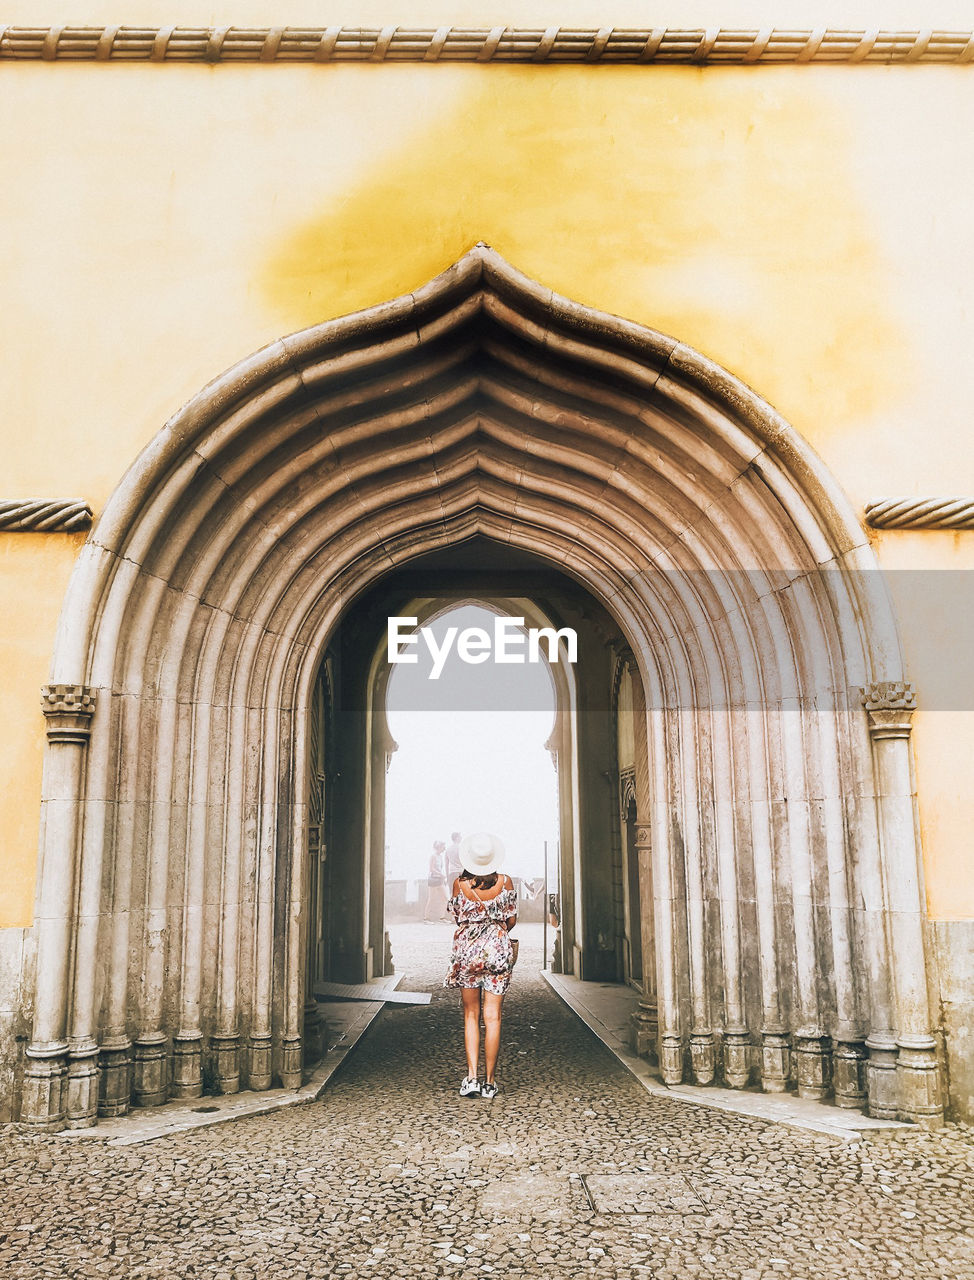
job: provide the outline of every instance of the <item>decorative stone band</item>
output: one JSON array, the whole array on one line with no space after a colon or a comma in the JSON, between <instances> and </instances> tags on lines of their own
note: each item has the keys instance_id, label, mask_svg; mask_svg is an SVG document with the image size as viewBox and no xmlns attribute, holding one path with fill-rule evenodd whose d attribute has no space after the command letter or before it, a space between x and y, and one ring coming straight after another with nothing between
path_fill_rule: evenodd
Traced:
<instances>
[{"instance_id":1,"label":"decorative stone band","mask_svg":"<svg viewBox=\"0 0 974 1280\"><path fill-rule=\"evenodd\" d=\"M961 530L974 528L974 498L901 498L897 499L882 499L867 504L865 508L866 523L875 528Z\"/></svg>"},{"instance_id":2,"label":"decorative stone band","mask_svg":"<svg viewBox=\"0 0 974 1280\"><path fill-rule=\"evenodd\" d=\"M185 62L452 62L727 65L834 63L969 63L974 61L974 32L865 30L711 29L583 29L552 27L544 29L443 27L419 29L390 26L379 28L253 28L101 27L10 27L0 27L0 59Z\"/></svg>"},{"instance_id":3,"label":"decorative stone band","mask_svg":"<svg viewBox=\"0 0 974 1280\"><path fill-rule=\"evenodd\" d=\"M0 531L23 532L73 532L88 529L92 522L92 510L83 499L35 500L0 500Z\"/></svg>"},{"instance_id":4,"label":"decorative stone band","mask_svg":"<svg viewBox=\"0 0 974 1280\"><path fill-rule=\"evenodd\" d=\"M50 742L85 743L90 735L90 723L95 707L96 696L94 690L82 685L55 684L43 686L41 692L42 709L47 721L47 735Z\"/></svg>"},{"instance_id":5,"label":"decorative stone band","mask_svg":"<svg viewBox=\"0 0 974 1280\"><path fill-rule=\"evenodd\" d=\"M909 736L913 714L916 708L916 692L913 684L905 682L877 682L861 689L861 701L868 715L870 735L874 738L903 738Z\"/></svg>"}]
</instances>

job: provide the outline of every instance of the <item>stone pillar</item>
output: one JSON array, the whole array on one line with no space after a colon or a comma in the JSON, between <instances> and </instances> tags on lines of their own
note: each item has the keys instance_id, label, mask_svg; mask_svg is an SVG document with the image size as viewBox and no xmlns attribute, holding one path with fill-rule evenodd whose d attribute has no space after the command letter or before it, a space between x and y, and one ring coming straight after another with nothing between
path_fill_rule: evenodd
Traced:
<instances>
[{"instance_id":1,"label":"stone pillar","mask_svg":"<svg viewBox=\"0 0 974 1280\"><path fill-rule=\"evenodd\" d=\"M132 1087L132 1068L131 1041L124 1035L101 1041L98 1115L112 1117L128 1114Z\"/></svg>"},{"instance_id":2,"label":"stone pillar","mask_svg":"<svg viewBox=\"0 0 974 1280\"><path fill-rule=\"evenodd\" d=\"M220 1094L233 1094L238 1092L240 1085L239 1052L240 1038L238 1034L232 1033L227 1035L215 1034L210 1037L210 1049L213 1061L214 1081L215 1091Z\"/></svg>"},{"instance_id":3,"label":"stone pillar","mask_svg":"<svg viewBox=\"0 0 974 1280\"><path fill-rule=\"evenodd\" d=\"M689 954L691 1025L689 1039L690 1065L693 1082L705 1086L713 1083L716 1069L716 1042L711 1020L711 1004L708 974L708 939L704 900L703 861L704 853L699 816L706 799L700 793L696 756L687 744L696 743L701 733L697 710L682 707L675 717L679 724L680 741L683 745L681 760L682 801L678 813L683 845Z\"/></svg>"},{"instance_id":4,"label":"stone pillar","mask_svg":"<svg viewBox=\"0 0 974 1280\"><path fill-rule=\"evenodd\" d=\"M193 752L190 767L182 910L182 958L178 1029L173 1039L171 1092L173 1097L200 1097L203 1090L203 1037L202 1028L205 872L210 835L209 806L210 765L215 716L213 707L196 701L192 711ZM146 947L145 1031L138 1036L135 1048L135 1094L140 1105L146 1106L167 1100L165 1038L161 1030L163 981L160 963L161 947ZM155 898L156 883L150 879L150 900ZM154 874L157 863L155 859L150 874Z\"/></svg>"},{"instance_id":5,"label":"stone pillar","mask_svg":"<svg viewBox=\"0 0 974 1280\"><path fill-rule=\"evenodd\" d=\"M803 732L801 700L795 695L782 698L779 717L787 810L787 833L791 883L791 902L794 932L795 1018L798 1025L794 1033L792 1051L798 1095L803 1098L820 1099L831 1090L830 1043L822 1025L818 986L819 961L816 944L810 819L811 813L806 772L808 743Z\"/></svg>"},{"instance_id":6,"label":"stone pillar","mask_svg":"<svg viewBox=\"0 0 974 1280\"><path fill-rule=\"evenodd\" d=\"M897 1047L895 1039L891 1034L871 1033L864 1044L869 1054L867 1066L867 1108L869 1116L885 1119L896 1119L899 1113L897 1077Z\"/></svg>"},{"instance_id":7,"label":"stone pillar","mask_svg":"<svg viewBox=\"0 0 974 1280\"><path fill-rule=\"evenodd\" d=\"M664 1082L671 1085L682 1083L684 1072L684 1050L677 982L676 888L674 884L671 806L667 799L668 792L665 711L655 708L649 712L648 723L652 777L652 855L656 962L658 988L660 1073Z\"/></svg>"},{"instance_id":8,"label":"stone pillar","mask_svg":"<svg viewBox=\"0 0 974 1280\"><path fill-rule=\"evenodd\" d=\"M240 1086L240 1055L241 1039L238 1027L238 972L244 820L243 816L245 759L247 736L247 708L237 704L230 707L227 718L227 731L230 765L235 784L228 787L223 826L222 887L217 963L217 1007L216 1030L209 1040L216 1092L223 1094L237 1093Z\"/></svg>"},{"instance_id":9,"label":"stone pillar","mask_svg":"<svg viewBox=\"0 0 974 1280\"><path fill-rule=\"evenodd\" d=\"M867 714L875 762L877 795L892 946L895 1042L898 1050L896 1070L899 1118L932 1126L943 1123L943 1107L935 1039L931 1036L923 936L923 900L920 856L909 740L916 697L913 685L901 682L880 682L862 689L862 702Z\"/></svg>"},{"instance_id":10,"label":"stone pillar","mask_svg":"<svg viewBox=\"0 0 974 1280\"><path fill-rule=\"evenodd\" d=\"M790 1038L783 1027L773 1027L766 1025L761 1032L761 1082L763 1090L770 1093L780 1093L787 1089L791 1066L791 1053Z\"/></svg>"},{"instance_id":11,"label":"stone pillar","mask_svg":"<svg viewBox=\"0 0 974 1280\"><path fill-rule=\"evenodd\" d=\"M298 806L300 817L292 826L293 831L286 925L285 952L285 990L284 1032L281 1042L281 1083L284 1088L298 1088L302 1085L304 1052L303 1035L305 980L302 959L304 944L302 924L307 910L302 896L305 879L304 865L306 854L303 806Z\"/></svg>"},{"instance_id":12,"label":"stone pillar","mask_svg":"<svg viewBox=\"0 0 974 1280\"><path fill-rule=\"evenodd\" d=\"M168 1063L168 1038L164 1032L143 1032L135 1042L133 1060L133 1102L135 1106L147 1107L160 1105L168 1100L169 1092ZM174 1073L178 1074L180 1067L185 1061L185 1048L182 1057L176 1045L185 1042L175 1042L173 1051L174 1063ZM199 1096L199 1090L180 1093L175 1087L173 1091L176 1096Z\"/></svg>"},{"instance_id":13,"label":"stone pillar","mask_svg":"<svg viewBox=\"0 0 974 1280\"><path fill-rule=\"evenodd\" d=\"M799 1031L794 1037L794 1051L797 1085L799 1097L817 1100L825 1097L831 1092L832 1080L831 1044L829 1038L814 1031L808 1032Z\"/></svg>"},{"instance_id":14,"label":"stone pillar","mask_svg":"<svg viewBox=\"0 0 974 1280\"><path fill-rule=\"evenodd\" d=\"M98 1044L93 1038L77 1043L71 1041L68 1053L65 1104L65 1120L67 1128L86 1128L96 1125L98 1112L100 1069Z\"/></svg>"},{"instance_id":15,"label":"stone pillar","mask_svg":"<svg viewBox=\"0 0 974 1280\"><path fill-rule=\"evenodd\" d=\"M274 1071L272 998L273 990L274 956L275 882L278 826L277 799L277 756L269 750L262 763L257 853L254 956L251 1026L249 1040L249 1084L252 1091L271 1088ZM275 708L270 707L261 712L260 731L264 741L276 744L279 740L279 717Z\"/></svg>"},{"instance_id":16,"label":"stone pillar","mask_svg":"<svg viewBox=\"0 0 974 1280\"><path fill-rule=\"evenodd\" d=\"M249 1038L249 1085L251 1090L257 1091L270 1089L273 1077L273 1040L270 1033L252 1033Z\"/></svg>"},{"instance_id":17,"label":"stone pillar","mask_svg":"<svg viewBox=\"0 0 974 1280\"><path fill-rule=\"evenodd\" d=\"M35 929L37 940L37 971L32 1039L28 1047L23 1089L22 1119L27 1125L44 1129L63 1129L69 1097L77 1118L92 1124L97 1106L97 1046L81 1045L77 1057L69 1062L67 1028L72 923L74 915L85 756L95 704L95 692L83 685L46 685L42 691L42 708L47 721L48 747L44 771L39 892ZM72 1069L72 1086L67 1085L68 1072Z\"/></svg>"},{"instance_id":18,"label":"stone pillar","mask_svg":"<svg viewBox=\"0 0 974 1280\"><path fill-rule=\"evenodd\" d=\"M650 826L639 823L638 818L635 830L635 844L639 874L640 896L640 917L642 968L642 990L637 1009L630 1017L630 1042L633 1050L639 1057L656 1056L659 1031L658 1003L650 982L650 974L653 958L652 901L647 892L644 898L643 886L650 886L652 882L652 832Z\"/></svg>"},{"instance_id":19,"label":"stone pillar","mask_svg":"<svg viewBox=\"0 0 974 1280\"><path fill-rule=\"evenodd\" d=\"M744 1088L750 1080L749 1046L750 1038L746 1024L743 965L739 908L740 893L738 876L734 802L734 771L732 743L744 733L743 709L729 706L711 710L712 752L714 771L714 828L719 894L719 916L723 982L724 1029L721 1066L724 1081L730 1088Z\"/></svg>"},{"instance_id":20,"label":"stone pillar","mask_svg":"<svg viewBox=\"0 0 974 1280\"><path fill-rule=\"evenodd\" d=\"M745 1028L727 1029L724 1034L723 1054L724 1079L731 1088L745 1088L749 1082L751 1073L749 1059L750 1036Z\"/></svg>"},{"instance_id":21,"label":"stone pillar","mask_svg":"<svg viewBox=\"0 0 974 1280\"><path fill-rule=\"evenodd\" d=\"M204 1038L201 1031L194 1034L180 1030L178 1036L173 1036L173 1078L170 1084L170 1092L174 1098L200 1098L204 1089L204 1076L202 1076L202 1052L204 1052Z\"/></svg>"},{"instance_id":22,"label":"stone pillar","mask_svg":"<svg viewBox=\"0 0 974 1280\"><path fill-rule=\"evenodd\" d=\"M836 1104L843 1108L861 1110L865 1107L867 1099L867 1049L860 1040L838 1040L835 1045L833 1056L833 1090Z\"/></svg>"}]
</instances>

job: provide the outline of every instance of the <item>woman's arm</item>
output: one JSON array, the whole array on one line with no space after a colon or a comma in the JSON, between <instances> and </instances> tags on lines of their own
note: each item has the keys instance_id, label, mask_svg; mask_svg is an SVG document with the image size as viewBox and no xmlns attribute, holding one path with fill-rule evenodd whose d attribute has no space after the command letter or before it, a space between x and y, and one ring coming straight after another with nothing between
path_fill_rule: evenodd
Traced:
<instances>
[{"instance_id":1,"label":"woman's arm","mask_svg":"<svg viewBox=\"0 0 974 1280\"><path fill-rule=\"evenodd\" d=\"M509 933L515 926L517 921L517 911L516 906L513 914L507 918L505 922ZM506 883L504 887L513 891L514 887L513 881L510 876L505 876Z\"/></svg>"}]
</instances>

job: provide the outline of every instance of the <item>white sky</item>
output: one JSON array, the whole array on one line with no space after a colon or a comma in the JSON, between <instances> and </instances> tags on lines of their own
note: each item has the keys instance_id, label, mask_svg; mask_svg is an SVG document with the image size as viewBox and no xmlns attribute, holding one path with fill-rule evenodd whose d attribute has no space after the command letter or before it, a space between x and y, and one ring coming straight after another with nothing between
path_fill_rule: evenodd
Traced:
<instances>
[{"instance_id":1,"label":"white sky","mask_svg":"<svg viewBox=\"0 0 974 1280\"><path fill-rule=\"evenodd\" d=\"M507 872L531 878L544 874L544 840L549 841L549 875L553 888L557 855L557 782L552 760L544 746L554 722L554 689L545 663L498 667L491 661L475 666L460 662L454 649L438 681L428 680L431 663L421 643L417 665L398 665L390 678L387 703L390 729L398 745L387 776L387 876L396 879L425 879L433 840L449 841L451 831L491 831L505 843ZM440 644L448 627L482 627L492 634L494 614L477 606L466 605L447 612L430 624Z\"/></svg>"}]
</instances>

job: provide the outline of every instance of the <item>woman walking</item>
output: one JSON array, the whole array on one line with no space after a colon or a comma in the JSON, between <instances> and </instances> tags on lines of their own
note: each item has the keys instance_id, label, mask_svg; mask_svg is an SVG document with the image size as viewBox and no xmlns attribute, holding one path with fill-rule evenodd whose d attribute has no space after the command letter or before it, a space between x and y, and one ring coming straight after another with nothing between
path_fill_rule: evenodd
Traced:
<instances>
[{"instance_id":1,"label":"woman walking","mask_svg":"<svg viewBox=\"0 0 974 1280\"><path fill-rule=\"evenodd\" d=\"M499 1049L503 998L509 987L516 953L510 934L517 919L517 896L510 877L497 872L505 854L500 840L488 833L477 833L464 838L459 847L462 869L454 884L450 904L457 923L450 966L444 986L461 988L467 1073L459 1089L460 1096L492 1098L497 1094L495 1073ZM481 1012L484 1020L484 1079L479 1078Z\"/></svg>"}]
</instances>

